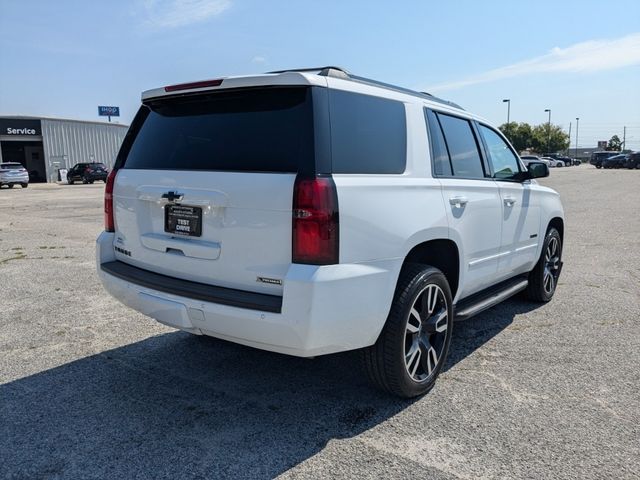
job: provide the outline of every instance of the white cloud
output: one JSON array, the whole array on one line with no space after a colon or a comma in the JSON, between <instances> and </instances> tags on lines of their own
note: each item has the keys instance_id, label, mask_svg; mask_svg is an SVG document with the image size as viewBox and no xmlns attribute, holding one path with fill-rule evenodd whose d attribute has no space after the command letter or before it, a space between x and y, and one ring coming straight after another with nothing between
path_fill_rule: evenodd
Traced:
<instances>
[{"instance_id":1,"label":"white cloud","mask_svg":"<svg viewBox=\"0 0 640 480\"><path fill-rule=\"evenodd\" d=\"M152 27L159 28L175 28L205 21L226 11L231 5L231 0L144 0L144 6L147 16L146 24Z\"/></svg>"},{"instance_id":2,"label":"white cloud","mask_svg":"<svg viewBox=\"0 0 640 480\"><path fill-rule=\"evenodd\" d=\"M259 64L267 64L269 63L267 59L265 57L261 56L254 56L251 61L252 63Z\"/></svg>"},{"instance_id":3,"label":"white cloud","mask_svg":"<svg viewBox=\"0 0 640 480\"><path fill-rule=\"evenodd\" d=\"M620 38L607 40L595 40L578 43L565 48L554 48L547 54L499 68L494 69L457 81L430 86L427 91L441 91L459 89L467 86L526 75L551 72L587 73L615 69L635 65L640 65L640 31Z\"/></svg>"}]
</instances>

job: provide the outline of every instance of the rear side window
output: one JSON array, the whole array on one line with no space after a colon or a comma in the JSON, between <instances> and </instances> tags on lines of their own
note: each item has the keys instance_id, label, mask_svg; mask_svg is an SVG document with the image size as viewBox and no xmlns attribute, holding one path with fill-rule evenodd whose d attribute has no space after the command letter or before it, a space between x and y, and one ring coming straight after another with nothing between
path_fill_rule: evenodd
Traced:
<instances>
[{"instance_id":1,"label":"rear side window","mask_svg":"<svg viewBox=\"0 0 640 480\"><path fill-rule=\"evenodd\" d=\"M138 169L202 170L269 172L297 172L302 162L312 163L314 154L312 101L310 89L303 87L246 89L232 92L218 92L207 95L188 96L161 100L142 107L141 115L143 121L132 143L123 168Z\"/></svg>"},{"instance_id":2,"label":"rear side window","mask_svg":"<svg viewBox=\"0 0 640 480\"><path fill-rule=\"evenodd\" d=\"M442 176L452 176L452 169L448 152L442 131L435 113L430 110L425 110L429 131L429 135L431 150L434 172L435 175Z\"/></svg>"},{"instance_id":3,"label":"rear side window","mask_svg":"<svg viewBox=\"0 0 640 480\"><path fill-rule=\"evenodd\" d=\"M349 92L329 89L329 106L330 110L332 171L336 173L385 174L399 174L405 172L406 160L406 119L404 103L382 98Z\"/></svg>"},{"instance_id":4,"label":"rear side window","mask_svg":"<svg viewBox=\"0 0 640 480\"><path fill-rule=\"evenodd\" d=\"M437 117L440 123L444 136L449 154L454 176L466 178L485 178L483 166L476 139L469 121L465 119L438 113Z\"/></svg>"}]
</instances>

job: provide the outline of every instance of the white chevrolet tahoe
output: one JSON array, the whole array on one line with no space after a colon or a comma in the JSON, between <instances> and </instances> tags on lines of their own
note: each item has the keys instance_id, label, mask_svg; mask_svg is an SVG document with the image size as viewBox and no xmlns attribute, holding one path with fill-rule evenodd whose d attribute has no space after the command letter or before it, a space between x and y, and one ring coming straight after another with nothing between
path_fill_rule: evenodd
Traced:
<instances>
[{"instance_id":1,"label":"white chevrolet tahoe","mask_svg":"<svg viewBox=\"0 0 640 480\"><path fill-rule=\"evenodd\" d=\"M105 194L105 230L97 240L97 270L106 289L121 302L162 323L197 335L204 334L262 349L305 357L361 348L366 373L378 387L405 398L422 394L432 387L446 360L454 320L467 318L525 289L529 299L544 302L552 299L562 267L563 210L558 194L534 180L549 174L546 164L531 161L526 168L502 134L482 119L443 99L356 76L334 66L172 85L142 93L142 105L129 130L107 182Z\"/></svg>"}]
</instances>

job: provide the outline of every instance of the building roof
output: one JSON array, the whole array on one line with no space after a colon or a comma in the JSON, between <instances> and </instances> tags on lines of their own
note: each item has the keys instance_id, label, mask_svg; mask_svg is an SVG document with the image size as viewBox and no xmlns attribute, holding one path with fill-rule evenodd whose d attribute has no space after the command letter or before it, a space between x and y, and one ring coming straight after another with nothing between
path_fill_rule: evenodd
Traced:
<instances>
[{"instance_id":1,"label":"building roof","mask_svg":"<svg viewBox=\"0 0 640 480\"><path fill-rule=\"evenodd\" d=\"M99 125L112 126L123 127L128 128L130 125L119 123L99 121L84 120L64 118L56 117L34 116L14 115L0 115L0 118L5 119L14 119L37 120L64 121L78 123L98 124Z\"/></svg>"}]
</instances>

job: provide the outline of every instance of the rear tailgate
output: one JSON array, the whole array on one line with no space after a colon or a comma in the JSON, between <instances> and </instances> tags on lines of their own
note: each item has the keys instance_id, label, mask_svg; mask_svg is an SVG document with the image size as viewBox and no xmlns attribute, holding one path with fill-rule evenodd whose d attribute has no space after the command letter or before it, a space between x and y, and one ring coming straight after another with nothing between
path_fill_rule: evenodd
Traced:
<instances>
[{"instance_id":1,"label":"rear tailgate","mask_svg":"<svg viewBox=\"0 0 640 480\"><path fill-rule=\"evenodd\" d=\"M272 87L219 92L160 99L143 106L132 127L133 141L127 148L124 164L117 174L114 189L114 203L116 230L114 249L119 260L153 272L190 281L257 292L279 294L282 290L281 282L291 263L292 195L296 174L303 166L314 162L311 87Z\"/></svg>"}]
</instances>

